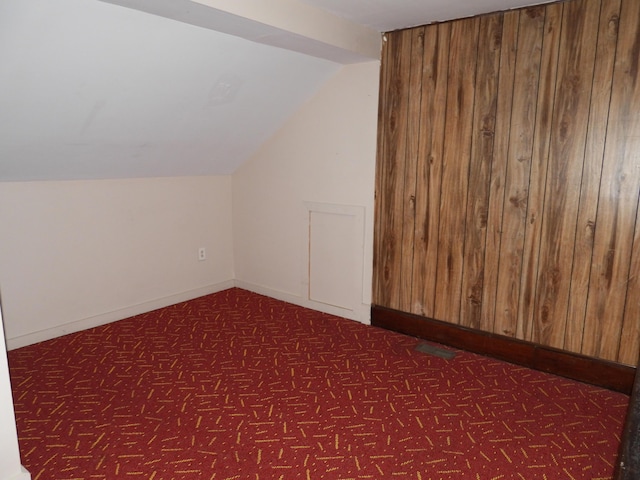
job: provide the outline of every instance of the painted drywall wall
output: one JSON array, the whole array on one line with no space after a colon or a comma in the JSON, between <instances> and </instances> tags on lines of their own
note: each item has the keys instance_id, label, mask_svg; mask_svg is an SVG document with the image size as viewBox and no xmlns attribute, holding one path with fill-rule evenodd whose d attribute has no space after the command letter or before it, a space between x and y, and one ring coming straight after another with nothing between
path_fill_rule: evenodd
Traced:
<instances>
[{"instance_id":1,"label":"painted drywall wall","mask_svg":"<svg viewBox=\"0 0 640 480\"><path fill-rule=\"evenodd\" d=\"M0 432L3 432L0 436L0 479L5 480L26 480L30 478L30 474L21 466L19 447L10 379L4 332L4 324L2 316L2 310L0 307Z\"/></svg>"},{"instance_id":2,"label":"painted drywall wall","mask_svg":"<svg viewBox=\"0 0 640 480\"><path fill-rule=\"evenodd\" d=\"M233 174L233 215L236 285L284 300L367 322L371 295L374 187L379 71L379 61L343 67L322 89L295 114L277 134L264 144L256 154ZM311 203L364 208L362 279L358 294L362 301L357 311L343 311L310 301L308 293L308 259L309 211L307 207Z\"/></svg>"},{"instance_id":3,"label":"painted drywall wall","mask_svg":"<svg viewBox=\"0 0 640 480\"><path fill-rule=\"evenodd\" d=\"M0 238L0 287L2 291L7 341L10 349L122 318L230 287L233 283L233 249L231 215L231 176L207 176L145 179L0 183L0 222L3 228ZM199 247L206 248L206 261L198 261Z\"/></svg>"}]
</instances>

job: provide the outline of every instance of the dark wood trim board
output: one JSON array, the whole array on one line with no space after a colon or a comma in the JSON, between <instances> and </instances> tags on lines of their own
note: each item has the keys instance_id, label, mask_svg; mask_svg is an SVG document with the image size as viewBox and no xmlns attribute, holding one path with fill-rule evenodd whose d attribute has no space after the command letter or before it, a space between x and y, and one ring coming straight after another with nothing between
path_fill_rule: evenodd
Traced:
<instances>
[{"instance_id":1,"label":"dark wood trim board","mask_svg":"<svg viewBox=\"0 0 640 480\"><path fill-rule=\"evenodd\" d=\"M372 325L405 334L516 364L598 386L630 395L632 391L636 369L630 366L564 351L504 336L486 332L374 305L371 309L371 319Z\"/></svg>"}]
</instances>

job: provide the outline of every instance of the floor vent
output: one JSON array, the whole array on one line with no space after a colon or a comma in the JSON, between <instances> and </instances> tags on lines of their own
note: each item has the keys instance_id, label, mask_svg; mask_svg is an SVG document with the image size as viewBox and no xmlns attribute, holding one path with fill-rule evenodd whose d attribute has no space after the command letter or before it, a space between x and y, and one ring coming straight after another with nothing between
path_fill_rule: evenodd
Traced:
<instances>
[{"instance_id":1,"label":"floor vent","mask_svg":"<svg viewBox=\"0 0 640 480\"><path fill-rule=\"evenodd\" d=\"M436 356L445 359L449 360L453 359L456 355L456 353L452 351L433 346L425 343L419 343L415 348L415 350L424 353Z\"/></svg>"}]
</instances>

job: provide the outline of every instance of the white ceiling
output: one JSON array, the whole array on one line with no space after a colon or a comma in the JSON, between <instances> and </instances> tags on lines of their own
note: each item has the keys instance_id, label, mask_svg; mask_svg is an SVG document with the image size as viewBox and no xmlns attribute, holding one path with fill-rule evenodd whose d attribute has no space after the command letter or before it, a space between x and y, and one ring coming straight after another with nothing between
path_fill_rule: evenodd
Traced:
<instances>
[{"instance_id":1,"label":"white ceiling","mask_svg":"<svg viewBox=\"0 0 640 480\"><path fill-rule=\"evenodd\" d=\"M500 11L548 2L553 0L298 0L328 11L358 24L369 26L380 32L386 32L426 24Z\"/></svg>"},{"instance_id":2,"label":"white ceiling","mask_svg":"<svg viewBox=\"0 0 640 480\"><path fill-rule=\"evenodd\" d=\"M1 0L0 13L0 181L47 180L231 174L345 63L376 60L379 49L379 32L525 5L532 0L255 0Z\"/></svg>"}]
</instances>

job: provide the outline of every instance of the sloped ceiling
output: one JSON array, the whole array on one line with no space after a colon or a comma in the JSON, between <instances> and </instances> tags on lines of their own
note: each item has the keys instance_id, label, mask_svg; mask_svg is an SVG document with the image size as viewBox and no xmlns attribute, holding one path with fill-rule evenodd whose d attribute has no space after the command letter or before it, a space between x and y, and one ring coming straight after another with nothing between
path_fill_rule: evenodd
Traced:
<instances>
[{"instance_id":1,"label":"sloped ceiling","mask_svg":"<svg viewBox=\"0 0 640 480\"><path fill-rule=\"evenodd\" d=\"M2 0L0 8L0 181L48 180L230 174L259 148L342 64L378 59L380 32L434 21L520 6L527 0L316 0L103 0Z\"/></svg>"},{"instance_id":2,"label":"sloped ceiling","mask_svg":"<svg viewBox=\"0 0 640 480\"><path fill-rule=\"evenodd\" d=\"M154 15L93 0L3 0L0 14L0 180L33 180L229 174L270 136L294 110L340 67L338 63L274 47Z\"/></svg>"}]
</instances>

